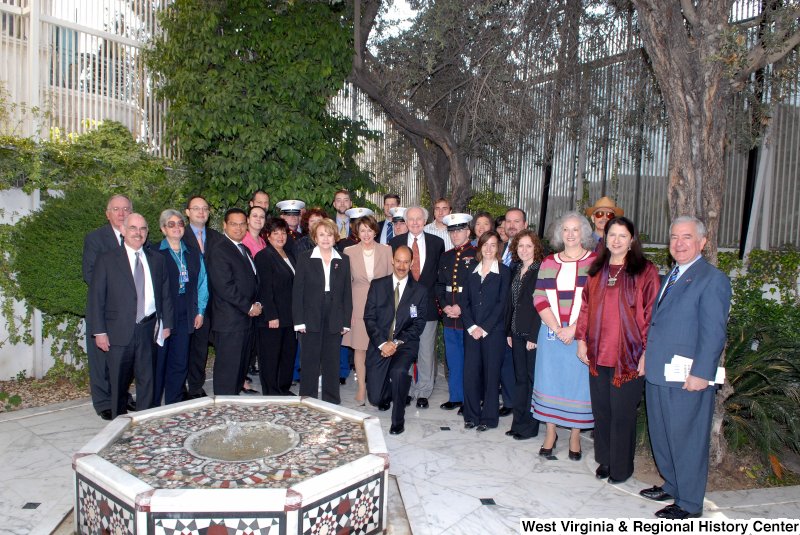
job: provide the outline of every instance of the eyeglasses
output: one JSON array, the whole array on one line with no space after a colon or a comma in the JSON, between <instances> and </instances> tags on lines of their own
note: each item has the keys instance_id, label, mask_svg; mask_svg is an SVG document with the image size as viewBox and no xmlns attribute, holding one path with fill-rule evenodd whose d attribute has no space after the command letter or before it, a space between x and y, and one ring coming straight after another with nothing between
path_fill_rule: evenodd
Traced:
<instances>
[{"instance_id":1,"label":"eyeglasses","mask_svg":"<svg viewBox=\"0 0 800 535\"><path fill-rule=\"evenodd\" d=\"M608 212L598 211L593 214L595 218L600 219L600 218L604 218L609 220L614 218L615 216L616 215L612 212Z\"/></svg>"},{"instance_id":2,"label":"eyeglasses","mask_svg":"<svg viewBox=\"0 0 800 535\"><path fill-rule=\"evenodd\" d=\"M180 228L184 228L186 226L185 225L184 221L180 220L178 221L170 221L166 222L166 227L172 229L176 227Z\"/></svg>"},{"instance_id":3,"label":"eyeglasses","mask_svg":"<svg viewBox=\"0 0 800 535\"><path fill-rule=\"evenodd\" d=\"M189 210L196 212L209 212L209 207L205 206L194 206L189 208Z\"/></svg>"},{"instance_id":4,"label":"eyeglasses","mask_svg":"<svg viewBox=\"0 0 800 535\"><path fill-rule=\"evenodd\" d=\"M124 207L110 207L109 210L115 213L121 212L130 213L131 211L131 207L126 206Z\"/></svg>"},{"instance_id":5,"label":"eyeglasses","mask_svg":"<svg viewBox=\"0 0 800 535\"><path fill-rule=\"evenodd\" d=\"M133 233L140 232L145 233L148 231L148 227L146 226L139 227L135 226L127 226L128 230Z\"/></svg>"}]
</instances>

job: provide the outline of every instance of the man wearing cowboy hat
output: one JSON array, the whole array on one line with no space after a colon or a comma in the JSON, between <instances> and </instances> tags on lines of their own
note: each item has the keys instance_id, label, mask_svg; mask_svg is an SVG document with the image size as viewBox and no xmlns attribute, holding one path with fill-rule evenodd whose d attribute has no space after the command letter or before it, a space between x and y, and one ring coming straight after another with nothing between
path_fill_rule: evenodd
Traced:
<instances>
[{"instance_id":1,"label":"man wearing cowboy hat","mask_svg":"<svg viewBox=\"0 0 800 535\"><path fill-rule=\"evenodd\" d=\"M594 206L589 207L585 209L585 213L591 220L595 229L593 235L597 241L597 245L594 252L598 252L602 246L605 226L609 220L615 217L619 217L624 215L624 210L616 205L611 198L604 196L597 201Z\"/></svg>"}]
</instances>

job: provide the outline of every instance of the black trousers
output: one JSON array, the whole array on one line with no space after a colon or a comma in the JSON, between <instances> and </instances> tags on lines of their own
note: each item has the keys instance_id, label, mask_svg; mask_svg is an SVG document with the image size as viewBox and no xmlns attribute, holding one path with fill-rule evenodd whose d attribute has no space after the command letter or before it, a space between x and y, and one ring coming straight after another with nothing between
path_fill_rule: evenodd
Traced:
<instances>
[{"instance_id":1,"label":"black trousers","mask_svg":"<svg viewBox=\"0 0 800 535\"><path fill-rule=\"evenodd\" d=\"M501 368L507 345L504 332L498 329L477 341L464 329L465 348L464 371L464 398L463 413L465 422L471 422L477 425L483 424L492 428L497 427L499 419L499 392Z\"/></svg>"},{"instance_id":2,"label":"black trousers","mask_svg":"<svg viewBox=\"0 0 800 535\"><path fill-rule=\"evenodd\" d=\"M619 480L627 479L633 474L635 449L637 413L637 409L643 395L645 377L640 377L625 383L619 387L613 386L614 368L597 366L598 376L589 375L590 393L595 424L594 431L595 462L610 466L610 477Z\"/></svg>"},{"instance_id":3,"label":"black trousers","mask_svg":"<svg viewBox=\"0 0 800 535\"><path fill-rule=\"evenodd\" d=\"M292 325L282 326L278 328L268 328L261 320L257 329L258 353L259 373L263 394L272 396L289 395L291 386L294 362L297 345L297 339Z\"/></svg>"},{"instance_id":4,"label":"black trousers","mask_svg":"<svg viewBox=\"0 0 800 535\"><path fill-rule=\"evenodd\" d=\"M210 302L205 313L203 325L200 329L195 329L190 338L190 343L188 361L187 384L188 396L199 396L203 394L203 389L206 379L206 369L210 339L210 329L211 323L210 310L211 306Z\"/></svg>"},{"instance_id":5,"label":"black trousers","mask_svg":"<svg viewBox=\"0 0 800 535\"><path fill-rule=\"evenodd\" d=\"M537 437L539 429L539 421L532 417L531 402L535 369L536 353L536 348L529 351L526 348L527 340L521 336L512 333L512 350L515 378L513 409L513 418L511 430L527 438Z\"/></svg>"},{"instance_id":6,"label":"black trousers","mask_svg":"<svg viewBox=\"0 0 800 535\"><path fill-rule=\"evenodd\" d=\"M213 373L213 389L215 395L238 395L242 387L247 368L247 364L252 346L252 329L247 329L242 331L228 332L215 332L216 348L216 355Z\"/></svg>"},{"instance_id":7,"label":"black trousers","mask_svg":"<svg viewBox=\"0 0 800 535\"><path fill-rule=\"evenodd\" d=\"M86 347L89 375L90 391L93 407L98 414L103 411L112 409L111 400L111 387L106 355L96 347L92 329L87 320L86 325Z\"/></svg>"},{"instance_id":8,"label":"black trousers","mask_svg":"<svg viewBox=\"0 0 800 535\"><path fill-rule=\"evenodd\" d=\"M407 397L409 393L411 381L409 370L416 356L416 352L402 344L393 356L385 358L380 355L380 351L370 347L367 353L366 364L366 380L367 396L370 403L376 406L391 401L392 405L392 426L404 426L404 417Z\"/></svg>"},{"instance_id":9,"label":"black trousers","mask_svg":"<svg viewBox=\"0 0 800 535\"><path fill-rule=\"evenodd\" d=\"M135 326L133 337L128 345L111 345L109 350L106 354L110 380L112 418L127 413L128 391L135 375L136 385L137 408L146 409L152 407L153 391L153 378L155 347L154 339L156 320L155 317Z\"/></svg>"},{"instance_id":10,"label":"black trousers","mask_svg":"<svg viewBox=\"0 0 800 535\"><path fill-rule=\"evenodd\" d=\"M318 382L321 370L322 380L322 400L331 403L340 404L339 381L339 354L342 337L340 333L318 332L307 332L300 335L300 343L301 347L300 356L300 395L318 398ZM326 292L323 300L321 325L327 325L332 303L330 292Z\"/></svg>"}]
</instances>

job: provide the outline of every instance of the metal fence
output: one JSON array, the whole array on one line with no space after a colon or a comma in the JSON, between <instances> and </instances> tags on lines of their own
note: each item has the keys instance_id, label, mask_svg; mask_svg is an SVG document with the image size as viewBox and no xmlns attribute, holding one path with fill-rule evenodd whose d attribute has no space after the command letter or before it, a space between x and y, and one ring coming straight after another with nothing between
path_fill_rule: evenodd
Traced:
<instances>
[{"instance_id":1,"label":"metal fence","mask_svg":"<svg viewBox=\"0 0 800 535\"><path fill-rule=\"evenodd\" d=\"M101 120L116 120L126 125L137 139L145 143L157 154L170 155L170 145L165 140L163 119L166 105L154 97L149 77L146 73L141 52L150 38L157 30L155 14L168 0L0 0L0 77L12 102L25 105L16 107L7 127L19 135L48 137L57 133L61 135L83 132Z\"/></svg>"}]
</instances>

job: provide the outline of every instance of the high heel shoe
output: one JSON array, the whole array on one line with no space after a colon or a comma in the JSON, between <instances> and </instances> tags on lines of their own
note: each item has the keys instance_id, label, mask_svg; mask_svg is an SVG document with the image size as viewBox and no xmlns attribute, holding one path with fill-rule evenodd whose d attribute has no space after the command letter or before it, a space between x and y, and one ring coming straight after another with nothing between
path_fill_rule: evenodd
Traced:
<instances>
[{"instance_id":1,"label":"high heel shoe","mask_svg":"<svg viewBox=\"0 0 800 535\"><path fill-rule=\"evenodd\" d=\"M568 456L570 460L576 461L580 461L582 457L582 452L583 451L579 450L577 452L570 450Z\"/></svg>"},{"instance_id":2,"label":"high heel shoe","mask_svg":"<svg viewBox=\"0 0 800 535\"><path fill-rule=\"evenodd\" d=\"M540 449L539 454L541 456L548 456L552 455L552 453L556 445L558 440L558 436L556 434L556 437L554 441L552 446L549 448L545 448L543 445Z\"/></svg>"},{"instance_id":3,"label":"high heel shoe","mask_svg":"<svg viewBox=\"0 0 800 535\"><path fill-rule=\"evenodd\" d=\"M362 407L366 405L366 399L360 400L356 398L354 398L354 400L356 404L357 405L355 406Z\"/></svg>"}]
</instances>

